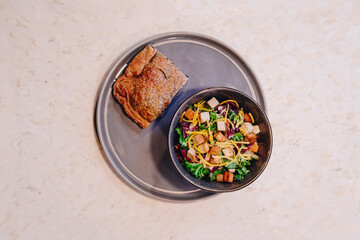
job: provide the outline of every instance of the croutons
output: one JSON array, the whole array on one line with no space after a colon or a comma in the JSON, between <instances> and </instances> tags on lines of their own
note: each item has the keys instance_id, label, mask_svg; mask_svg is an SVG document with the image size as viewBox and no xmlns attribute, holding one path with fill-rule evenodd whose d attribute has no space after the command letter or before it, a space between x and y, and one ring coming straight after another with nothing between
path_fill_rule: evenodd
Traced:
<instances>
[{"instance_id":1,"label":"croutons","mask_svg":"<svg viewBox=\"0 0 360 240\"><path fill-rule=\"evenodd\" d=\"M215 108L219 103L217 99L214 97L212 98L207 102L208 104L211 108Z\"/></svg>"},{"instance_id":2,"label":"croutons","mask_svg":"<svg viewBox=\"0 0 360 240\"><path fill-rule=\"evenodd\" d=\"M223 174L217 174L216 176L216 180L219 182L223 182Z\"/></svg>"},{"instance_id":3,"label":"croutons","mask_svg":"<svg viewBox=\"0 0 360 240\"><path fill-rule=\"evenodd\" d=\"M226 129L225 122L223 121L217 121L217 131L225 131Z\"/></svg>"},{"instance_id":4,"label":"croutons","mask_svg":"<svg viewBox=\"0 0 360 240\"><path fill-rule=\"evenodd\" d=\"M248 154L252 157L250 158L259 159L259 156L255 154L251 151L247 150L247 152L246 150L244 154Z\"/></svg>"},{"instance_id":5,"label":"croutons","mask_svg":"<svg viewBox=\"0 0 360 240\"><path fill-rule=\"evenodd\" d=\"M220 146L215 145L211 147L209 154L214 155L215 155L215 156L220 154L221 148Z\"/></svg>"},{"instance_id":6,"label":"croutons","mask_svg":"<svg viewBox=\"0 0 360 240\"><path fill-rule=\"evenodd\" d=\"M230 127L230 123L228 122L226 122L225 127L226 132Z\"/></svg>"},{"instance_id":7,"label":"croutons","mask_svg":"<svg viewBox=\"0 0 360 240\"><path fill-rule=\"evenodd\" d=\"M216 180L219 182L225 182L223 181L227 182L232 183L233 181L234 174L230 172L223 172L223 174L217 174L216 176Z\"/></svg>"},{"instance_id":8,"label":"croutons","mask_svg":"<svg viewBox=\"0 0 360 240\"><path fill-rule=\"evenodd\" d=\"M205 138L200 134L196 134L198 135L194 135L193 140L196 145L199 145L205 142Z\"/></svg>"},{"instance_id":9,"label":"croutons","mask_svg":"<svg viewBox=\"0 0 360 240\"><path fill-rule=\"evenodd\" d=\"M184 116L189 120L191 120L193 117L195 113L192 109L188 108L185 113Z\"/></svg>"},{"instance_id":10,"label":"croutons","mask_svg":"<svg viewBox=\"0 0 360 240\"><path fill-rule=\"evenodd\" d=\"M187 157L191 159L190 160L193 162L196 162L196 151L193 149L189 149L187 152Z\"/></svg>"},{"instance_id":11,"label":"croutons","mask_svg":"<svg viewBox=\"0 0 360 240\"><path fill-rule=\"evenodd\" d=\"M217 141L222 142L228 139L220 132L217 132L214 136L214 137Z\"/></svg>"},{"instance_id":12,"label":"croutons","mask_svg":"<svg viewBox=\"0 0 360 240\"><path fill-rule=\"evenodd\" d=\"M250 133L246 135L245 136L245 142L249 142L249 144L254 144L256 142L257 138L256 134L254 133Z\"/></svg>"},{"instance_id":13,"label":"croutons","mask_svg":"<svg viewBox=\"0 0 360 240\"><path fill-rule=\"evenodd\" d=\"M233 178L234 174L230 172L224 172L223 175L223 181L231 183L232 181L233 183Z\"/></svg>"},{"instance_id":14,"label":"croutons","mask_svg":"<svg viewBox=\"0 0 360 240\"><path fill-rule=\"evenodd\" d=\"M244 121L247 122L252 122L252 120L248 113L245 113L244 116Z\"/></svg>"},{"instance_id":15,"label":"croutons","mask_svg":"<svg viewBox=\"0 0 360 240\"><path fill-rule=\"evenodd\" d=\"M258 152L259 147L256 141L249 149L250 151L254 152Z\"/></svg>"},{"instance_id":16,"label":"croutons","mask_svg":"<svg viewBox=\"0 0 360 240\"><path fill-rule=\"evenodd\" d=\"M221 160L217 158L211 157L210 159L210 163L213 164L220 164L221 162Z\"/></svg>"},{"instance_id":17,"label":"croutons","mask_svg":"<svg viewBox=\"0 0 360 240\"><path fill-rule=\"evenodd\" d=\"M247 134L253 132L254 127L251 123L247 122L246 122L242 124L239 130L244 134L246 135Z\"/></svg>"},{"instance_id":18,"label":"croutons","mask_svg":"<svg viewBox=\"0 0 360 240\"><path fill-rule=\"evenodd\" d=\"M199 149L201 153L207 153L208 152L210 148L208 143L206 142L204 143L202 143L202 144L198 146L198 150Z\"/></svg>"},{"instance_id":19,"label":"croutons","mask_svg":"<svg viewBox=\"0 0 360 240\"><path fill-rule=\"evenodd\" d=\"M234 153L232 149L228 147L229 148L223 148L222 151L225 156L230 157L234 155Z\"/></svg>"},{"instance_id":20,"label":"croutons","mask_svg":"<svg viewBox=\"0 0 360 240\"><path fill-rule=\"evenodd\" d=\"M254 126L253 131L253 133L257 134L261 132L260 131L259 125L254 125L253 128Z\"/></svg>"},{"instance_id":21,"label":"croutons","mask_svg":"<svg viewBox=\"0 0 360 240\"><path fill-rule=\"evenodd\" d=\"M209 112L201 112L200 114L200 118L202 123L209 121L210 121L210 117Z\"/></svg>"},{"instance_id":22,"label":"croutons","mask_svg":"<svg viewBox=\"0 0 360 240\"><path fill-rule=\"evenodd\" d=\"M229 131L228 130L230 126L230 123L228 122L226 122L225 127L225 137L228 138L229 136Z\"/></svg>"}]
</instances>

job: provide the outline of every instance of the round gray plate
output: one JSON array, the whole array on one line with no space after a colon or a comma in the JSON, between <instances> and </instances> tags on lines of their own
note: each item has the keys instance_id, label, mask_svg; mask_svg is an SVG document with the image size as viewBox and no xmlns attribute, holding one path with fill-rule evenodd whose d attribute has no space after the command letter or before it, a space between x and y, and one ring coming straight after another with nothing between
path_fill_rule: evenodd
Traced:
<instances>
[{"instance_id":1,"label":"round gray plate","mask_svg":"<svg viewBox=\"0 0 360 240\"><path fill-rule=\"evenodd\" d=\"M141 192L154 197L169 200L181 201L192 200L208 197L214 194L199 189L190 184L178 173L171 160L167 146L167 135L170 122L175 111L185 99L194 93L202 89L212 87L228 87L235 88L249 95L266 110L265 98L259 82L251 69L244 59L232 49L223 43L208 36L192 33L176 32L159 35L143 41L130 48L118 58L106 75L101 84L95 111L95 125L100 144L109 164L113 167L114 172L123 178L128 184ZM155 47L166 56L189 77L189 81L173 100L161 116L146 129L142 129L129 118L123 111L121 107L112 97L112 84L123 72L129 62L147 43Z\"/></svg>"}]
</instances>

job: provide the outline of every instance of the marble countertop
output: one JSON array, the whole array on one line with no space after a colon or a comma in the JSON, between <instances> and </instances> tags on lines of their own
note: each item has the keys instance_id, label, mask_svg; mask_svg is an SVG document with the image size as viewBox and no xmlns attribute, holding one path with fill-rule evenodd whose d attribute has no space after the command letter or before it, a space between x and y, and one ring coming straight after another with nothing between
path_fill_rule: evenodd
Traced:
<instances>
[{"instance_id":1,"label":"marble countertop","mask_svg":"<svg viewBox=\"0 0 360 240\"><path fill-rule=\"evenodd\" d=\"M61 1L12 1L0 0L0 127L1 131L0 146L0 239L256 239L358 239L360 234L360 162L357 154L360 148L360 1L215 1L178 1L174 0L138 1ZM98 87L107 69L119 55L136 41L161 33L172 31L191 31L209 35L227 43L246 58L259 77L267 99L269 117L273 127L274 141L273 153L267 168L258 180L245 189L190 203L176 203L161 201L144 196L130 188L115 175L106 163L97 145L93 123L94 103Z\"/></svg>"}]
</instances>

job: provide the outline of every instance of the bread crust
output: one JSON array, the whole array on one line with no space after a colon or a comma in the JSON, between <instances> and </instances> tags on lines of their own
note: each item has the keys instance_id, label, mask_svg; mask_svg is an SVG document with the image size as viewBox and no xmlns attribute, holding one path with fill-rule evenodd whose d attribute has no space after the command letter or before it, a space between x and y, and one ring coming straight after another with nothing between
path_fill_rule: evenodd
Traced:
<instances>
[{"instance_id":1,"label":"bread crust","mask_svg":"<svg viewBox=\"0 0 360 240\"><path fill-rule=\"evenodd\" d=\"M170 103L172 99L188 80L185 74L180 71L170 60L150 45L147 45L142 51L137 54L129 64L124 74L117 79L113 86L113 96L123 107L127 115L135 121L140 127L145 128L149 126L166 108Z\"/></svg>"}]
</instances>

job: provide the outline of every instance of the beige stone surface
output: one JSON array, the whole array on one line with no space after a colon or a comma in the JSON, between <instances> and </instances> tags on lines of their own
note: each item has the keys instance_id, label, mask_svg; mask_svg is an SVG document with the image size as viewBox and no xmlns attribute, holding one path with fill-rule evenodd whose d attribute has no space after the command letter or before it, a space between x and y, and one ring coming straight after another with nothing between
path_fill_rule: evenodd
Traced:
<instances>
[{"instance_id":1,"label":"beige stone surface","mask_svg":"<svg viewBox=\"0 0 360 240\"><path fill-rule=\"evenodd\" d=\"M360 239L360 162L358 154L360 146L360 2L356 0L348 1L173 1L158 0L152 1L62 1L12 1L0 0L0 195L0 239L277 239ZM171 203L148 198L134 191L113 174L100 153L93 129L93 110L97 88L107 69L117 57L135 41L168 31L191 31L210 35L230 45L247 59L261 80L267 98L269 117L273 126L274 142L273 154L266 170L255 183L243 190L192 203Z\"/></svg>"}]
</instances>

